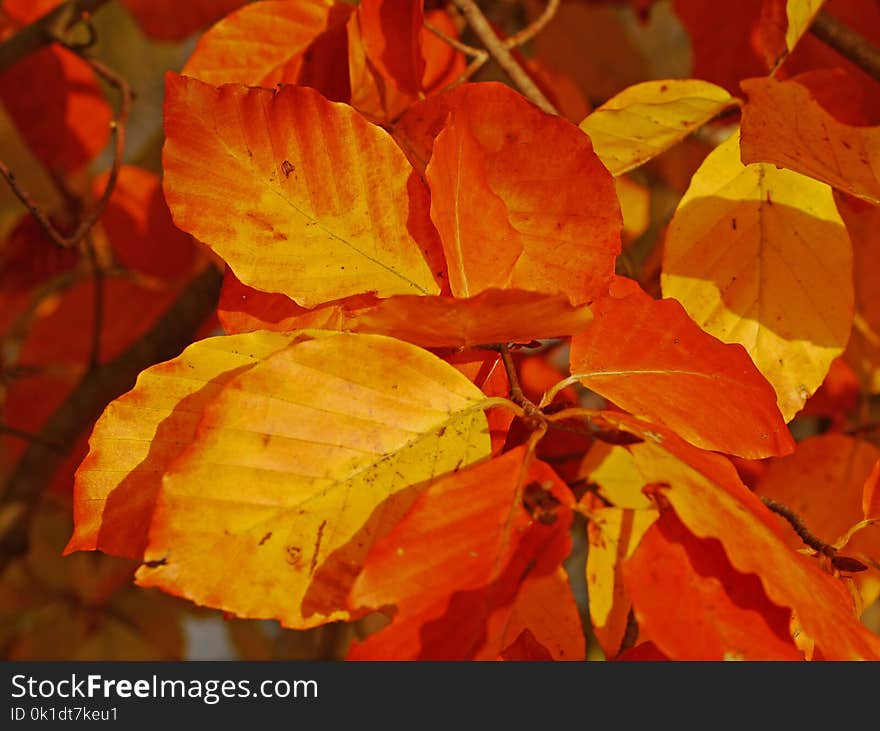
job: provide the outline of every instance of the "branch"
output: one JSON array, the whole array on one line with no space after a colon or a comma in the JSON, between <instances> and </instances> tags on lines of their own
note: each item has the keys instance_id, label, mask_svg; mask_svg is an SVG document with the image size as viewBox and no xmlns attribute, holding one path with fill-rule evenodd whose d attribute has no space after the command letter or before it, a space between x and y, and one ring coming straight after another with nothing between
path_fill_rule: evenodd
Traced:
<instances>
[{"instance_id":1,"label":"branch","mask_svg":"<svg viewBox=\"0 0 880 731\"><path fill-rule=\"evenodd\" d=\"M67 455L53 450L48 445L64 445L68 453L79 434L96 420L109 402L132 388L139 372L154 364L177 356L215 307L222 279L221 273L211 264L197 276L143 337L114 359L88 372L31 442L7 480L2 492L2 504L6 515L15 515L0 536L0 571L8 561L26 550L29 519L37 507L44 490Z\"/></svg>"},{"instance_id":2,"label":"branch","mask_svg":"<svg viewBox=\"0 0 880 731\"><path fill-rule=\"evenodd\" d=\"M556 115L557 111L531 78L511 54L510 47L496 35L489 22L474 0L454 0L455 4L465 17L471 28L483 44L490 55L508 76L520 92L545 112Z\"/></svg>"},{"instance_id":3,"label":"branch","mask_svg":"<svg viewBox=\"0 0 880 731\"><path fill-rule=\"evenodd\" d=\"M845 57L875 79L880 81L880 50L869 41L849 27L826 12L822 10L816 17L809 30L818 38Z\"/></svg>"},{"instance_id":4,"label":"branch","mask_svg":"<svg viewBox=\"0 0 880 731\"><path fill-rule=\"evenodd\" d=\"M87 19L109 0L68 0L33 23L26 26L2 43L0 43L0 73L4 72L26 57L52 42L64 40L73 26Z\"/></svg>"},{"instance_id":5,"label":"branch","mask_svg":"<svg viewBox=\"0 0 880 731\"><path fill-rule=\"evenodd\" d=\"M0 161L0 175L5 178L11 189L55 244L62 248L71 248L79 244L89 233L102 214L114 190L123 158L125 139L125 126L129 116L132 99L132 90L126 80L104 64L91 56L81 54L82 58L87 62L98 75L119 92L121 99L119 112L110 123L113 151L112 166L103 193L91 211L83 217L74 232L69 236L62 235L50 221L48 216L23 188L19 186L14 174L4 162Z\"/></svg>"}]
</instances>

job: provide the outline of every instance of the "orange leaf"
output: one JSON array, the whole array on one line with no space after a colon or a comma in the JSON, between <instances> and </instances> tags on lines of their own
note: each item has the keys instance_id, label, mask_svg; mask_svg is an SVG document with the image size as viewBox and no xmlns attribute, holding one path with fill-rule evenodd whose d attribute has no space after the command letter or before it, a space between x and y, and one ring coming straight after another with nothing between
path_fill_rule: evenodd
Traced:
<instances>
[{"instance_id":1,"label":"orange leaf","mask_svg":"<svg viewBox=\"0 0 880 731\"><path fill-rule=\"evenodd\" d=\"M689 34L693 51L693 76L721 85L735 95L739 92L738 83L741 78L766 75L768 69L761 45L759 25L761 10L764 0L738 0L734 3L715 4L699 0L674 0L673 8Z\"/></svg>"},{"instance_id":2,"label":"orange leaf","mask_svg":"<svg viewBox=\"0 0 880 731\"><path fill-rule=\"evenodd\" d=\"M701 447L754 458L790 452L794 444L777 408L775 393L741 346L724 344L699 328L676 300L653 300L631 280L617 279L610 295L593 305L595 320L587 330L573 338L571 356L572 377L626 410L671 428L689 441Z\"/></svg>"},{"instance_id":3,"label":"orange leaf","mask_svg":"<svg viewBox=\"0 0 880 731\"><path fill-rule=\"evenodd\" d=\"M302 0L295 2L284 1L259 2L247 5L230 14L201 36L195 50L182 71L183 74L214 85L230 82L269 87L282 83L299 83L302 72L306 53L314 41L322 34L344 25L352 11L351 6L336 3L332 0Z\"/></svg>"},{"instance_id":4,"label":"orange leaf","mask_svg":"<svg viewBox=\"0 0 880 731\"><path fill-rule=\"evenodd\" d=\"M258 360L279 350L289 342L286 337L272 333L261 333L257 335L208 339L191 346L178 358L149 368L140 374L135 388L109 404L93 430L90 440L90 452L77 471L75 485L74 532L64 552L97 549L109 554L141 559L146 548L149 529L163 476L175 460L193 440L203 411L226 383L255 365Z\"/></svg>"},{"instance_id":5,"label":"orange leaf","mask_svg":"<svg viewBox=\"0 0 880 731\"><path fill-rule=\"evenodd\" d=\"M383 300L362 296L331 302L313 309L301 308L283 295L263 293L244 286L228 271L219 303L220 319L228 333L268 329L282 332L302 328L320 328L389 335L427 348L462 347L509 342L528 342L534 339L567 336L583 329L592 319L587 307L573 307L565 297L518 290L489 290L469 299L435 296L396 295Z\"/></svg>"},{"instance_id":6,"label":"orange leaf","mask_svg":"<svg viewBox=\"0 0 880 731\"><path fill-rule=\"evenodd\" d=\"M749 99L743 108L741 149L743 162L769 162L820 180L840 190L880 205L880 179L877 171L880 166L880 127L855 127L839 122L816 101L806 81L802 84L799 78L781 82L771 78L746 80L742 85ZM791 134L791 120L795 114L798 121L798 134Z\"/></svg>"},{"instance_id":7,"label":"orange leaf","mask_svg":"<svg viewBox=\"0 0 880 731\"><path fill-rule=\"evenodd\" d=\"M815 561L798 553L786 545L785 527L740 481L730 463L720 456L696 449L662 428L642 424L626 415L606 412L603 416L605 422L636 434L646 440L634 454L639 469L655 487L653 493L661 504L670 506L682 523L699 539L719 539L733 569L739 573L757 575L769 600L775 604L789 608L796 614L806 635L813 640L826 659L880 659L880 639L868 631L858 620L849 591L842 582L821 570Z\"/></svg>"},{"instance_id":8,"label":"orange leaf","mask_svg":"<svg viewBox=\"0 0 880 731\"><path fill-rule=\"evenodd\" d=\"M835 193L835 202L845 224L852 243L853 253L853 279L855 299L855 316L851 335L844 358L853 366L864 389L872 393L880 393L880 268L876 264L880 255L880 208L853 197Z\"/></svg>"},{"instance_id":9,"label":"orange leaf","mask_svg":"<svg viewBox=\"0 0 880 731\"><path fill-rule=\"evenodd\" d=\"M772 460L756 487L756 492L785 504L802 518L812 533L828 543L834 543L854 525L863 519L862 501L864 485L880 455L880 449L869 442L840 434L826 434L805 439L799 443L795 452L789 456ZM789 546L803 549L802 541L781 517L786 528Z\"/></svg>"},{"instance_id":10,"label":"orange leaf","mask_svg":"<svg viewBox=\"0 0 880 731\"><path fill-rule=\"evenodd\" d=\"M374 290L381 296L406 293L434 294L440 291L434 272L443 271L435 233L426 215L429 194L386 132L367 122L349 107L329 102L311 88L286 86L278 92L235 85L216 87L169 73L165 106L166 140L163 156L165 193L176 224L215 250L246 284L268 291L283 292L304 307Z\"/></svg>"},{"instance_id":11,"label":"orange leaf","mask_svg":"<svg viewBox=\"0 0 880 731\"><path fill-rule=\"evenodd\" d=\"M196 251L192 238L174 226L162 193L160 181L152 172L133 166L123 166L120 170L115 188L101 219L106 234L117 258L125 266L156 277L171 277L183 275L190 269L195 259ZM94 195L101 196L109 173L99 176L94 182Z\"/></svg>"},{"instance_id":12,"label":"orange leaf","mask_svg":"<svg viewBox=\"0 0 880 731\"><path fill-rule=\"evenodd\" d=\"M17 63L0 76L0 97L18 131L39 160L49 169L61 172L71 172L81 168L102 150L108 138L111 113L94 73L88 63L69 50L52 45L37 51Z\"/></svg>"},{"instance_id":13,"label":"orange leaf","mask_svg":"<svg viewBox=\"0 0 880 731\"><path fill-rule=\"evenodd\" d=\"M424 22L423 0L362 0L357 10L364 49L373 69L402 92L414 96L421 92L426 65L422 49L422 34Z\"/></svg>"},{"instance_id":14,"label":"orange leaf","mask_svg":"<svg viewBox=\"0 0 880 731\"><path fill-rule=\"evenodd\" d=\"M526 588L523 579L534 581L553 575L570 549L571 493L547 465L533 459L523 446L502 456L438 480L422 495L402 521L374 546L348 598L352 608L398 607L391 625L351 648L349 659L493 659L517 639L524 622L513 617L518 608L517 594ZM560 631L547 616L548 607L527 627L546 648L543 635ZM564 592L555 602L555 611L568 616L568 586L557 587Z\"/></svg>"},{"instance_id":15,"label":"orange leaf","mask_svg":"<svg viewBox=\"0 0 880 731\"><path fill-rule=\"evenodd\" d=\"M426 93L441 91L454 82L464 73L467 64L463 55L425 26L420 33L425 62L425 70L422 81L422 87ZM450 37L458 40L458 30L452 17L445 9L438 8L425 11L425 22Z\"/></svg>"},{"instance_id":16,"label":"orange leaf","mask_svg":"<svg viewBox=\"0 0 880 731\"><path fill-rule=\"evenodd\" d=\"M645 629L653 642L666 656L675 660L795 660L804 658L795 646L788 631L791 612L769 601L757 576L740 573L732 567L721 544L717 540L696 538L672 511L666 511L644 536L633 556L625 562L623 574L627 589L632 597L639 626Z\"/></svg>"},{"instance_id":17,"label":"orange leaf","mask_svg":"<svg viewBox=\"0 0 880 731\"><path fill-rule=\"evenodd\" d=\"M621 216L612 178L593 151L588 137L567 121L543 113L510 88L497 83L463 85L444 96L450 112L446 125L434 142L433 153L425 173L431 189L431 216L439 232L448 266L451 291L455 296L470 297L492 287L515 288L565 294L577 305L599 296L613 273L615 259L620 250Z\"/></svg>"},{"instance_id":18,"label":"orange leaf","mask_svg":"<svg viewBox=\"0 0 880 731\"><path fill-rule=\"evenodd\" d=\"M180 41L214 22L249 0L188 0L182 3L177 0L121 0L127 9L131 12L143 30L152 38L163 41Z\"/></svg>"},{"instance_id":19,"label":"orange leaf","mask_svg":"<svg viewBox=\"0 0 880 731\"><path fill-rule=\"evenodd\" d=\"M874 465L864 485L862 502L863 514L865 519L880 519L880 459Z\"/></svg>"}]
</instances>

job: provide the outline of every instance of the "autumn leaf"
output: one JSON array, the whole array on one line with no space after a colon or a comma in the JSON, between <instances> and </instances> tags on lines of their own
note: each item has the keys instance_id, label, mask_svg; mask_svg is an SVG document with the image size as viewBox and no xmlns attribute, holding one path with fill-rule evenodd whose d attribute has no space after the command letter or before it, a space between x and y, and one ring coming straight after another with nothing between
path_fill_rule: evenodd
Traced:
<instances>
[{"instance_id":1,"label":"autumn leaf","mask_svg":"<svg viewBox=\"0 0 880 731\"><path fill-rule=\"evenodd\" d=\"M349 600L352 607L379 608L393 604L397 608L392 625L353 647L348 659L494 659L526 629L557 658L567 652L582 656L583 644L575 651L559 624L571 628L577 616L567 583L553 582L550 588L560 592L543 608L526 606L521 593L542 589L533 583L554 574L570 547L571 495L547 465L535 460L523 446L500 457L436 481L420 498L401 522L372 549L362 572L354 584ZM500 625L490 633L486 627Z\"/></svg>"},{"instance_id":2,"label":"autumn leaf","mask_svg":"<svg viewBox=\"0 0 880 731\"><path fill-rule=\"evenodd\" d=\"M833 201L830 188L801 175L762 164L744 166L740 163L738 138L734 135L711 153L697 171L670 224L665 243L661 282L664 296L677 299L701 328L725 342L742 344L776 392L779 409L788 422L823 381L832 360L841 353L848 339L853 317L851 245Z\"/></svg>"},{"instance_id":3,"label":"autumn leaf","mask_svg":"<svg viewBox=\"0 0 880 731\"><path fill-rule=\"evenodd\" d=\"M666 511L643 536L635 553L624 564L623 575L634 604L636 619L657 647L672 660L797 660L803 658L789 635L790 611L769 601L757 576L737 572L729 562L721 543L714 539L700 539L693 535L672 511Z\"/></svg>"},{"instance_id":4,"label":"autumn leaf","mask_svg":"<svg viewBox=\"0 0 880 731\"><path fill-rule=\"evenodd\" d=\"M163 278L184 275L191 269L196 257L196 249L192 238L174 226L162 193L160 180L153 174L142 168L127 165L121 167L112 195L102 215L101 222L115 255L123 265L149 275ZM100 196L107 183L108 174L97 176L93 185L96 197Z\"/></svg>"},{"instance_id":5,"label":"autumn leaf","mask_svg":"<svg viewBox=\"0 0 880 731\"><path fill-rule=\"evenodd\" d=\"M774 69L793 51L801 38L807 31L826 0L764 0L761 16L761 44L768 69Z\"/></svg>"},{"instance_id":6,"label":"autumn leaf","mask_svg":"<svg viewBox=\"0 0 880 731\"><path fill-rule=\"evenodd\" d=\"M850 237L853 249L853 280L855 300L855 315L852 332L844 357L853 366L864 389L874 393L880 392L880 269L876 265L877 257L880 252L880 207L844 194L836 193L835 200Z\"/></svg>"},{"instance_id":7,"label":"autumn leaf","mask_svg":"<svg viewBox=\"0 0 880 731\"><path fill-rule=\"evenodd\" d=\"M643 82L627 88L595 110L580 123L581 129L589 135L596 153L611 173L617 176L641 165L673 146L736 102L726 90L713 84L695 79L671 80Z\"/></svg>"},{"instance_id":8,"label":"autumn leaf","mask_svg":"<svg viewBox=\"0 0 880 731\"><path fill-rule=\"evenodd\" d=\"M163 41L179 41L219 19L249 0L188 0L184 4L174 0L122 0L144 31L153 38Z\"/></svg>"},{"instance_id":9,"label":"autumn leaf","mask_svg":"<svg viewBox=\"0 0 880 731\"><path fill-rule=\"evenodd\" d=\"M510 288L565 294L577 305L598 297L613 272L614 260L620 248L621 218L612 180L592 150L588 138L567 121L545 114L508 88L496 83L466 85L449 93L443 102L449 110L448 120L436 139L426 175L431 191L431 217L439 232L448 267L452 295L468 298L493 287ZM553 181L566 180L561 188Z\"/></svg>"},{"instance_id":10,"label":"autumn leaf","mask_svg":"<svg viewBox=\"0 0 880 731\"><path fill-rule=\"evenodd\" d=\"M613 507L594 509L587 527L588 531L589 549L587 556L586 575L590 617L595 635L607 658L615 658L622 645L632 604L630 597L625 588L623 574L624 562L634 551L651 525L657 518L657 511L649 508L636 510Z\"/></svg>"},{"instance_id":11,"label":"autumn leaf","mask_svg":"<svg viewBox=\"0 0 880 731\"><path fill-rule=\"evenodd\" d=\"M182 74L211 84L236 83L272 88L279 83L297 83L301 77L309 48L321 35L345 23L352 10L349 6L329 0L301 0L297 2L282 0L258 2L246 5L228 15L201 36L195 49L183 69Z\"/></svg>"},{"instance_id":12,"label":"autumn leaf","mask_svg":"<svg viewBox=\"0 0 880 731\"><path fill-rule=\"evenodd\" d=\"M440 264L434 231L426 217L428 194L389 136L345 106L328 102L311 88L286 86L278 92L234 85L216 87L169 73L165 109L167 138L163 154L165 193L176 225L205 243L226 260L241 281L266 291L283 292L304 307L372 290L381 296L406 293L434 294L441 291L434 278Z\"/></svg>"},{"instance_id":13,"label":"autumn leaf","mask_svg":"<svg viewBox=\"0 0 880 731\"><path fill-rule=\"evenodd\" d=\"M880 163L880 127L855 127L839 122L816 102L807 86L796 79L784 82L768 79L751 79L742 84L748 99L743 109L742 130L742 158L744 162L769 162L820 180L842 191L876 204L880 204L880 182L876 171ZM789 123L794 113L798 120L797 134L792 134Z\"/></svg>"},{"instance_id":14,"label":"autumn leaf","mask_svg":"<svg viewBox=\"0 0 880 731\"><path fill-rule=\"evenodd\" d=\"M772 389L740 346L723 344L700 329L674 299L653 300L630 280L618 279L612 286L611 295L593 304L594 323L572 339L571 358L572 377L626 410L673 429L689 441L701 447L754 458L786 453L793 449L793 442L778 411ZM711 411L704 408L707 403L715 404Z\"/></svg>"},{"instance_id":15,"label":"autumn leaf","mask_svg":"<svg viewBox=\"0 0 880 731\"><path fill-rule=\"evenodd\" d=\"M0 75L0 99L22 137L38 159L50 170L62 170L68 172L79 170L102 150L109 136L111 111L95 75L88 63L70 50L52 45L35 52ZM28 93L22 93L22 89L28 89Z\"/></svg>"},{"instance_id":16,"label":"autumn leaf","mask_svg":"<svg viewBox=\"0 0 880 731\"><path fill-rule=\"evenodd\" d=\"M239 336L239 347L228 350L228 337L193 345L181 358L146 372L141 386L123 398L96 429L94 448L83 469L85 484L77 490L77 522L85 520L83 532L93 537L98 523L98 543L124 545L131 540L131 525L148 525L148 543L137 581L246 617L277 617L285 625L303 628L346 617L345 594L372 542L392 524L415 496L416 487L489 454L489 434L483 410L493 403L451 366L417 347L383 337L315 331L284 336L261 333ZM119 489L137 492L142 501L136 514L112 525L99 514L101 497L109 507ZM142 441L141 461L118 452L119 439L133 453L132 441ZM151 394L181 379L174 371L187 373L186 384L159 396ZM230 582L226 569L233 556L241 580ZM76 535L68 550L77 549L86 538ZM268 356L266 344L274 348L279 341L287 344ZM151 415L148 419L133 417L133 408ZM218 372L226 374L221 389L216 384Z\"/></svg>"},{"instance_id":17,"label":"autumn leaf","mask_svg":"<svg viewBox=\"0 0 880 731\"><path fill-rule=\"evenodd\" d=\"M832 545L854 525L863 519L862 506L863 487L880 455L880 449L868 442L841 434L824 434L805 439L799 443L796 451L791 455L771 461L755 488L759 494L778 501L790 508L803 520L812 533ZM789 545L798 548L804 547L802 541L793 531L788 532Z\"/></svg>"},{"instance_id":18,"label":"autumn leaf","mask_svg":"<svg viewBox=\"0 0 880 731\"><path fill-rule=\"evenodd\" d=\"M797 616L803 631L828 660L880 658L880 641L858 621L848 589L837 579L821 570L813 560L798 553L788 546L784 527L740 481L730 463L720 456L693 448L671 433L656 427L641 424L626 415L604 412L603 421L641 436L644 440L634 457L639 469L653 487L652 493L661 504L673 510L683 525L698 539L718 539L731 566L737 573L757 575L768 599L774 604L791 609Z\"/></svg>"},{"instance_id":19,"label":"autumn leaf","mask_svg":"<svg viewBox=\"0 0 880 731\"><path fill-rule=\"evenodd\" d=\"M310 310L298 306L283 295L262 293L246 287L227 274L220 302L220 319L228 333L245 332L267 329L283 332L301 328L319 328L388 335L428 348L462 348L506 342L529 342L534 339L569 336L589 325L592 317L589 308L572 306L564 296L514 290L488 290L472 298L433 296L396 295L382 300L360 296L332 302Z\"/></svg>"}]
</instances>

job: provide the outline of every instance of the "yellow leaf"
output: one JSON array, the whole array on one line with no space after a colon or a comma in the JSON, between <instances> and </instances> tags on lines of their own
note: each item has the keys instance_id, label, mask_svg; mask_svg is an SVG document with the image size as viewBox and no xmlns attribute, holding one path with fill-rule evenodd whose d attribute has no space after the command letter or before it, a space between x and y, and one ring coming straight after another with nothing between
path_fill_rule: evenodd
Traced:
<instances>
[{"instance_id":1,"label":"yellow leaf","mask_svg":"<svg viewBox=\"0 0 880 731\"><path fill-rule=\"evenodd\" d=\"M74 532L64 552L98 550L115 555L139 559L143 556L153 510L163 474L195 436L203 410L228 381L260 360L289 344L289 336L263 331L244 336L238 335L206 339L189 346L178 358L154 366L140 373L135 388L109 404L95 426L89 441L90 451L76 472L74 491Z\"/></svg>"},{"instance_id":2,"label":"yellow leaf","mask_svg":"<svg viewBox=\"0 0 880 731\"><path fill-rule=\"evenodd\" d=\"M692 318L705 330L725 342L741 343L776 392L779 408L788 422L823 381L833 359L842 352L849 336L853 315L852 249L828 185L767 164L742 165L739 159L739 140L736 134L711 153L697 171L668 228L661 281L664 295L679 300Z\"/></svg>"},{"instance_id":3,"label":"yellow leaf","mask_svg":"<svg viewBox=\"0 0 880 731\"><path fill-rule=\"evenodd\" d=\"M207 244L228 263L241 281L261 290L284 293L305 307L373 290L380 296L440 293L433 274L442 268L442 253L428 217L428 192L390 136L346 105L329 102L313 89L288 85L276 91L230 84L217 88L193 79L168 74L165 107L167 140L163 151L164 191L176 225Z\"/></svg>"},{"instance_id":4,"label":"yellow leaf","mask_svg":"<svg viewBox=\"0 0 880 731\"><path fill-rule=\"evenodd\" d=\"M597 485L601 496L620 508L642 509L650 507L653 503L641 492L646 481L635 465L631 451L639 445L634 445L629 449L596 440L580 466L578 476Z\"/></svg>"},{"instance_id":5,"label":"yellow leaf","mask_svg":"<svg viewBox=\"0 0 880 731\"><path fill-rule=\"evenodd\" d=\"M787 0L786 7L786 13L788 24L785 35L785 41L788 51L793 50L800 39L807 31L821 8L826 0Z\"/></svg>"},{"instance_id":6,"label":"yellow leaf","mask_svg":"<svg viewBox=\"0 0 880 731\"><path fill-rule=\"evenodd\" d=\"M490 438L484 408L493 403L452 366L418 347L383 336L314 332L289 335L289 345L236 376L205 406L195 439L165 474L151 523L148 548L137 576L139 585L153 586L247 618L278 618L285 626L305 628L350 617L345 608L348 592L372 543L394 525L433 478L458 469L490 455Z\"/></svg>"},{"instance_id":7,"label":"yellow leaf","mask_svg":"<svg viewBox=\"0 0 880 731\"><path fill-rule=\"evenodd\" d=\"M614 657L619 650L626 628L631 602L624 587L622 573L623 562L632 554L644 534L657 518L659 513L654 509L634 510L609 507L595 511L588 525L589 549L587 557L586 572L589 601L589 610L594 632L607 657Z\"/></svg>"},{"instance_id":8,"label":"yellow leaf","mask_svg":"<svg viewBox=\"0 0 880 731\"><path fill-rule=\"evenodd\" d=\"M692 79L643 82L629 87L592 112L579 126L590 136L595 152L613 175L617 176L643 164L676 144L736 101L726 90L708 82Z\"/></svg>"}]
</instances>

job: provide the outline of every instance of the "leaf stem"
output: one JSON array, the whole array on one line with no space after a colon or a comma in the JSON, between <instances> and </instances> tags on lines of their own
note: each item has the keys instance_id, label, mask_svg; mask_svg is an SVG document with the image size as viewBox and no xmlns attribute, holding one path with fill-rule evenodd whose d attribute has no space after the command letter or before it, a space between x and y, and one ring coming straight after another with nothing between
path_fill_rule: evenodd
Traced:
<instances>
[{"instance_id":1,"label":"leaf stem","mask_svg":"<svg viewBox=\"0 0 880 731\"><path fill-rule=\"evenodd\" d=\"M513 56L509 46L496 35L489 22L474 0L453 0L466 19L471 28L483 44L490 55L507 75L522 94L544 111L555 116L559 113L531 78Z\"/></svg>"}]
</instances>

